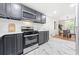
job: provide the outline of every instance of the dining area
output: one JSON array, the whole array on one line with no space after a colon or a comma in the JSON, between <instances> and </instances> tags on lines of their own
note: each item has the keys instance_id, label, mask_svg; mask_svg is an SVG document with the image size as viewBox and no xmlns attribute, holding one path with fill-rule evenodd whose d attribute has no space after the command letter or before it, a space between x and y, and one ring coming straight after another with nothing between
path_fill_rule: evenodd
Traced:
<instances>
[{"instance_id":1,"label":"dining area","mask_svg":"<svg viewBox=\"0 0 79 59\"><path fill-rule=\"evenodd\" d=\"M58 28L58 33L53 37L57 38L64 39L62 40L75 41L76 40L75 27L75 25L74 20L70 19L71 20L59 21Z\"/></svg>"},{"instance_id":2,"label":"dining area","mask_svg":"<svg viewBox=\"0 0 79 59\"><path fill-rule=\"evenodd\" d=\"M70 33L70 30L64 30L60 33L59 31L58 39L59 38L72 41L75 40L76 36L75 34Z\"/></svg>"}]
</instances>

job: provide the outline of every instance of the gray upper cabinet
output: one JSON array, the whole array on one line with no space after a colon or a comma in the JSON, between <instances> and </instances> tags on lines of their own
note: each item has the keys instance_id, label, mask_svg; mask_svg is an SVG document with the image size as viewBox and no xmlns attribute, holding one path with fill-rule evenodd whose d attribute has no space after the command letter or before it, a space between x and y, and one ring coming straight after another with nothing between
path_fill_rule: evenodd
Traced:
<instances>
[{"instance_id":1,"label":"gray upper cabinet","mask_svg":"<svg viewBox=\"0 0 79 59\"><path fill-rule=\"evenodd\" d=\"M21 4L22 8L22 11L26 11L32 13L32 14L36 14L36 11L26 6L22 5Z\"/></svg>"},{"instance_id":2,"label":"gray upper cabinet","mask_svg":"<svg viewBox=\"0 0 79 59\"><path fill-rule=\"evenodd\" d=\"M8 3L6 5L6 14L8 18L11 18L11 5L12 4Z\"/></svg>"},{"instance_id":3,"label":"gray upper cabinet","mask_svg":"<svg viewBox=\"0 0 79 59\"><path fill-rule=\"evenodd\" d=\"M37 14L35 22L37 23L41 23L42 24L46 23L46 16L43 14L39 12L35 13Z\"/></svg>"},{"instance_id":4,"label":"gray upper cabinet","mask_svg":"<svg viewBox=\"0 0 79 59\"><path fill-rule=\"evenodd\" d=\"M28 20L28 19L32 21L34 21L36 18L36 11L26 6L22 5L21 4L22 10L22 19Z\"/></svg>"},{"instance_id":5,"label":"gray upper cabinet","mask_svg":"<svg viewBox=\"0 0 79 59\"><path fill-rule=\"evenodd\" d=\"M6 12L5 7L6 9L5 4L6 3L0 3L0 17L6 17Z\"/></svg>"},{"instance_id":6,"label":"gray upper cabinet","mask_svg":"<svg viewBox=\"0 0 79 59\"><path fill-rule=\"evenodd\" d=\"M12 13L12 17L16 19L21 19L22 14L20 13L22 13L21 10L21 5L19 4L11 4Z\"/></svg>"},{"instance_id":7,"label":"gray upper cabinet","mask_svg":"<svg viewBox=\"0 0 79 59\"><path fill-rule=\"evenodd\" d=\"M22 19L28 20L28 19L32 21L32 22L39 23L43 24L46 23L46 16L42 13L35 10L24 5L20 5L22 6Z\"/></svg>"},{"instance_id":8,"label":"gray upper cabinet","mask_svg":"<svg viewBox=\"0 0 79 59\"><path fill-rule=\"evenodd\" d=\"M6 9L7 13L7 17L9 18L16 19L21 19L22 18L21 5L20 4L12 3L7 3L6 7L7 5Z\"/></svg>"},{"instance_id":9,"label":"gray upper cabinet","mask_svg":"<svg viewBox=\"0 0 79 59\"><path fill-rule=\"evenodd\" d=\"M42 22L42 24L46 23L46 15L42 14L41 18L42 18L41 24Z\"/></svg>"},{"instance_id":10,"label":"gray upper cabinet","mask_svg":"<svg viewBox=\"0 0 79 59\"><path fill-rule=\"evenodd\" d=\"M41 23L42 24L46 23L46 16L42 13L35 10L24 5L17 3L0 3L0 17L6 17L11 19L22 20L29 20L36 23Z\"/></svg>"},{"instance_id":11,"label":"gray upper cabinet","mask_svg":"<svg viewBox=\"0 0 79 59\"><path fill-rule=\"evenodd\" d=\"M33 22L40 23L41 23L42 19L41 18L41 14L42 13L38 12L36 14L36 20Z\"/></svg>"}]
</instances>

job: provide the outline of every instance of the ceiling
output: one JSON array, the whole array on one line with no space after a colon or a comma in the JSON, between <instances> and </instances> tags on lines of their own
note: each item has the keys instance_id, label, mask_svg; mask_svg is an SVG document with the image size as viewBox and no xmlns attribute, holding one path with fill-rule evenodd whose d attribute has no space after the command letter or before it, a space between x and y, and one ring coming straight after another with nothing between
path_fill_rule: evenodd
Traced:
<instances>
[{"instance_id":1,"label":"ceiling","mask_svg":"<svg viewBox=\"0 0 79 59\"><path fill-rule=\"evenodd\" d=\"M69 17L75 17L76 13L76 5L75 4L67 3L24 3L24 5L25 5L36 10L45 14L48 16L55 18L57 18L64 17L64 16L68 18Z\"/></svg>"}]
</instances>

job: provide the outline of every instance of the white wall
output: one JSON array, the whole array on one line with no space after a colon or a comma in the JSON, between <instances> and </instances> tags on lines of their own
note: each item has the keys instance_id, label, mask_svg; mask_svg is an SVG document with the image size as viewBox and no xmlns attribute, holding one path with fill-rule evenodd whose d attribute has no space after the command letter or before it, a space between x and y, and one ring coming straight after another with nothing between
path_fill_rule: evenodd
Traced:
<instances>
[{"instance_id":1,"label":"white wall","mask_svg":"<svg viewBox=\"0 0 79 59\"><path fill-rule=\"evenodd\" d=\"M41 24L35 23L33 25L34 29L41 31L48 30L50 34L53 34L54 32L54 19L50 17L47 16L46 19L46 23L45 24Z\"/></svg>"},{"instance_id":2,"label":"white wall","mask_svg":"<svg viewBox=\"0 0 79 59\"><path fill-rule=\"evenodd\" d=\"M10 20L11 19L6 19L0 18L0 33L7 33L8 31L8 26L9 22L13 22L15 24L16 28L16 32L21 32L21 28L22 22L18 21Z\"/></svg>"},{"instance_id":3,"label":"white wall","mask_svg":"<svg viewBox=\"0 0 79 59\"><path fill-rule=\"evenodd\" d=\"M55 31L54 30L54 19L50 17L46 17L46 23L45 24L33 23L31 24L32 26L35 30L44 31L46 30L49 31L50 34L54 35ZM9 22L11 22L15 23L16 27L16 32L21 32L21 26L25 25L26 27L25 23L24 25L22 21L19 21L7 19L0 18L0 33L7 33L8 31L8 26ZM56 29L55 28L55 30L56 30Z\"/></svg>"}]
</instances>

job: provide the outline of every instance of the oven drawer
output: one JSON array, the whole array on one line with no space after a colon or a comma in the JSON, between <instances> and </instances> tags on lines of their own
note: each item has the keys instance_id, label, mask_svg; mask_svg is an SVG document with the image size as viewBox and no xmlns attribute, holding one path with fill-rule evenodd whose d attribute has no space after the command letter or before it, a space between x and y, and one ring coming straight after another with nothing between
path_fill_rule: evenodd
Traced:
<instances>
[{"instance_id":1,"label":"oven drawer","mask_svg":"<svg viewBox=\"0 0 79 59\"><path fill-rule=\"evenodd\" d=\"M36 44L34 45L24 49L23 52L23 54L25 54L37 48L38 48L38 44Z\"/></svg>"}]
</instances>

